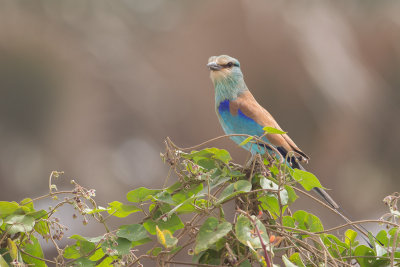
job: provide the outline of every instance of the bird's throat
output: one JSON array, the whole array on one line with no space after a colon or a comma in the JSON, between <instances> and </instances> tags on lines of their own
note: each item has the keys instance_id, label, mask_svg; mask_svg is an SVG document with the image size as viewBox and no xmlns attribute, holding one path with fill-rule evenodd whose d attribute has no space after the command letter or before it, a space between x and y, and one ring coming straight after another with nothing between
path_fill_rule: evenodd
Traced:
<instances>
[{"instance_id":1,"label":"bird's throat","mask_svg":"<svg viewBox=\"0 0 400 267\"><path fill-rule=\"evenodd\" d=\"M247 87L243 79L224 79L220 80L214 80L215 92L215 97L216 105L225 100L234 100L240 95L244 92L248 91Z\"/></svg>"}]
</instances>

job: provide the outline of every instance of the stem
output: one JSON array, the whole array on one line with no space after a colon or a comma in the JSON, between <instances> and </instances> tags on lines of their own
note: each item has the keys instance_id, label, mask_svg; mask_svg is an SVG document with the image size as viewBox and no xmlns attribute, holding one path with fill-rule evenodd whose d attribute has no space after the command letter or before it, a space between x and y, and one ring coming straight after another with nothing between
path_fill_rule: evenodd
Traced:
<instances>
[{"instance_id":1,"label":"stem","mask_svg":"<svg viewBox=\"0 0 400 267\"><path fill-rule=\"evenodd\" d=\"M164 261L164 263L180 264L181 265L187 266L191 266L208 267L229 267L226 265L214 265L206 264L194 263L179 261Z\"/></svg>"},{"instance_id":2,"label":"stem","mask_svg":"<svg viewBox=\"0 0 400 267\"><path fill-rule=\"evenodd\" d=\"M28 256L42 261L54 264L56 264L56 262L51 260L46 259L35 256L26 252L19 247L18 246L19 250L20 251L24 254Z\"/></svg>"},{"instance_id":3,"label":"stem","mask_svg":"<svg viewBox=\"0 0 400 267\"><path fill-rule=\"evenodd\" d=\"M393 246L391 255L390 259L391 263L390 263L391 265L389 266L393 267L394 265L394 256L396 251L397 245L397 240L399 231L399 227L396 231L393 242Z\"/></svg>"},{"instance_id":4,"label":"stem","mask_svg":"<svg viewBox=\"0 0 400 267\"><path fill-rule=\"evenodd\" d=\"M252 223L255 229L261 244L262 248L264 252L264 257L267 264L267 267L271 267L271 262L268 254L267 249L263 240L261 236L261 234L255 220L247 213L241 210L237 210L241 213L247 216Z\"/></svg>"}]
</instances>

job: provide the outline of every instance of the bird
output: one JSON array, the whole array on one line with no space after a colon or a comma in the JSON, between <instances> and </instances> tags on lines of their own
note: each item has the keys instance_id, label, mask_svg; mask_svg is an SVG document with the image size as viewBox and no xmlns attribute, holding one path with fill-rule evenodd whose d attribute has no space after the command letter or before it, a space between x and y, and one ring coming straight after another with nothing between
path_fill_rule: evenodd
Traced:
<instances>
[{"instance_id":1,"label":"bird","mask_svg":"<svg viewBox=\"0 0 400 267\"><path fill-rule=\"evenodd\" d=\"M255 143L249 142L241 146L253 154L257 153L262 154L266 153L273 154L273 148L280 152L277 156L281 155L286 160L289 167L296 169L305 170L301 163L306 163L310 159L308 155L303 152L286 133L282 134L269 134L265 135L264 127L271 127L282 131L282 129L270 113L258 103L247 87L238 60L227 55L210 56L207 66L210 71L210 77L214 85L215 91L215 109L220 123L224 131L228 135L235 135L230 137L236 144L240 144L244 142L247 137L244 135L256 136L260 138L264 141ZM315 187L314 190L334 209L338 211L340 207L324 189Z\"/></svg>"},{"instance_id":2,"label":"bird","mask_svg":"<svg viewBox=\"0 0 400 267\"><path fill-rule=\"evenodd\" d=\"M279 125L270 113L258 103L246 85L240 66L240 62L235 58L226 55L210 56L207 66L210 71L210 77L214 85L215 93L215 110L220 123L225 133L236 143L253 154L263 154L268 153L280 159L279 154L286 160L286 164L291 168L306 171L302 164L307 163L310 157L302 151ZM348 223L351 223L344 211L323 188L313 187L314 191L340 216ZM281 134L265 134L264 127L271 127L281 131ZM352 225L352 227L367 236L368 230L361 225ZM244 142L248 136L256 136L258 140L261 138L263 142ZM371 243L363 236L361 236L371 248ZM275 149L279 153L274 153ZM380 242L374 237L376 241Z\"/></svg>"}]
</instances>

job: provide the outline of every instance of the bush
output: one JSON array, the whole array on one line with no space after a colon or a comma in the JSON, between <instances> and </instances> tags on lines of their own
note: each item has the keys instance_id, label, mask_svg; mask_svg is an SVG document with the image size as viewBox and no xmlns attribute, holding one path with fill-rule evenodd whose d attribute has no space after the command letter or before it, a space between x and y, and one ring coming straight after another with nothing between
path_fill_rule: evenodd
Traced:
<instances>
[{"instance_id":1,"label":"bush","mask_svg":"<svg viewBox=\"0 0 400 267\"><path fill-rule=\"evenodd\" d=\"M143 258L154 260L154 265L181 264L185 266L270 266L281 261L287 266L349 266L357 263L361 266L374 266L399 265L400 253L397 248L400 241L397 205L398 193L384 199L390 211L379 220L352 222L326 230L318 217L304 210L291 211L290 206L297 198L297 192L324 204L306 192L315 187L322 187L317 178L309 172L290 169L280 161L270 157L256 156L248 167L233 163L229 153L224 149L210 148L186 153L167 139L166 150L162 157L165 163L171 165L166 184L174 172L178 181L167 187L159 189L137 188L127 193L128 205L117 201L110 202L107 207L98 206L95 201L95 191L86 189L72 180L73 190L60 192L53 183L54 178L59 177L62 172L52 172L49 179L49 194L33 199L28 198L18 202L0 201L0 266L47 266L140 266ZM58 209L64 205L72 205L83 217L84 224L88 223L89 215L104 226L105 233L97 237L86 237L75 234L68 237L76 242L61 249L58 244L68 228L56 217ZM373 248L360 244L356 239L358 233L351 229L338 236L331 234L334 230L347 228L366 222L385 224L386 229L379 232L376 237L366 234ZM122 225L115 229L109 229L107 222L111 216L121 218L133 213L138 213L142 215L135 224ZM46 258L39 242L39 237L53 244L58 255L52 259ZM57 204L47 210L36 210L33 203L44 198L52 198ZM227 220L225 216L226 205L229 201L235 206L233 220ZM193 262L181 262L174 259L181 254L190 254ZM153 246L149 251L144 251L141 245L149 243ZM57 199L61 195L65 196L63 200ZM250 137L246 142L252 142Z\"/></svg>"}]
</instances>

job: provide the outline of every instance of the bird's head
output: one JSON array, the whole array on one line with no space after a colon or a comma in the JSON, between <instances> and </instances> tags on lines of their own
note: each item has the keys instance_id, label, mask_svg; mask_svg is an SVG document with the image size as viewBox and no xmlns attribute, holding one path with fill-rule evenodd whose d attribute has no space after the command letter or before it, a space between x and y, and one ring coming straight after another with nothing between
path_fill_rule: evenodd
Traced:
<instances>
[{"instance_id":1,"label":"bird's head","mask_svg":"<svg viewBox=\"0 0 400 267\"><path fill-rule=\"evenodd\" d=\"M210 75L211 79L214 83L221 82L225 82L234 80L239 79L243 79L242 73L240 69L240 64L238 60L234 58L227 55L221 55L219 56L213 56L209 58L207 66L210 70Z\"/></svg>"}]
</instances>

